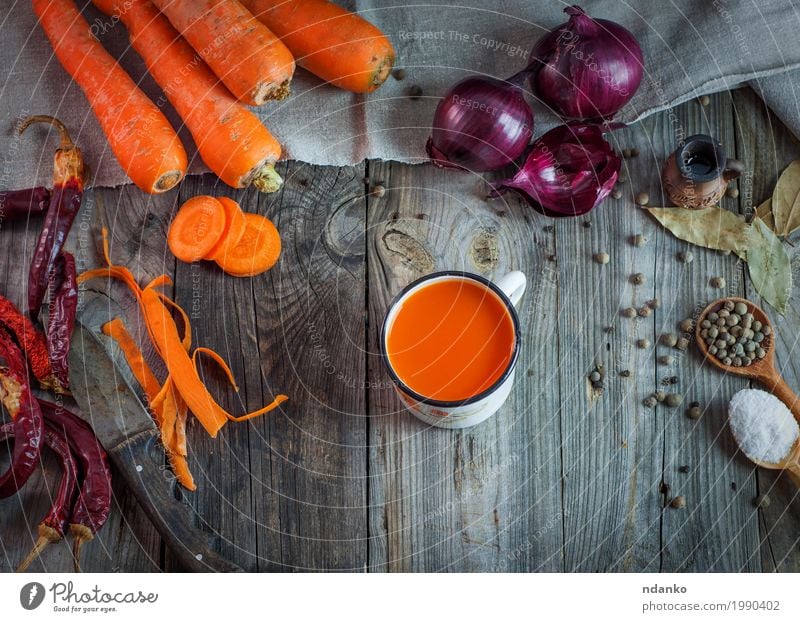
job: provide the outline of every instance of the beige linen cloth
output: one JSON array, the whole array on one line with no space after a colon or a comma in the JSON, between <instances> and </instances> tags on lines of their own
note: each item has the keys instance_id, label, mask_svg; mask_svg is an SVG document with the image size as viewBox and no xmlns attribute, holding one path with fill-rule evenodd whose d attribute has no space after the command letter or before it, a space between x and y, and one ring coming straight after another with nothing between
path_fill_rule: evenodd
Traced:
<instances>
[{"instance_id":1,"label":"beige linen cloth","mask_svg":"<svg viewBox=\"0 0 800 622\"><path fill-rule=\"evenodd\" d=\"M328 86L298 67L290 98L258 108L257 112L284 146L284 157L316 164L348 165L370 157L416 163L425 160L424 147L435 106L450 84L474 72L504 78L526 66L533 43L546 32L566 20L563 2L552 0L518 0L439 2L414 2L407 0L351 0L344 5L381 27L397 50L397 66L406 70L403 81L391 77L383 87L369 95L353 94ZM636 96L618 116L621 121L632 122L702 94L732 89L749 82L792 130L800 136L798 101L800 88L800 2L794 0L588 0L582 7L593 16L615 20L632 31L641 43L647 71ZM84 151L93 172L93 185L114 186L127 182L81 92L57 62L27 0L6 0L0 10L0 190L49 182L53 143L43 147L41 134L16 138L12 129L21 117L30 114L53 114L65 122ZM128 44L127 32L119 22L99 13L85 0L77 0L96 35L154 101L162 100L160 90L144 70L142 62ZM537 136L559 121L534 101ZM206 171L186 130L181 130L194 174ZM181 122L167 103L163 110L178 128ZM423 96L411 99L407 94L412 85L420 88Z\"/></svg>"}]
</instances>

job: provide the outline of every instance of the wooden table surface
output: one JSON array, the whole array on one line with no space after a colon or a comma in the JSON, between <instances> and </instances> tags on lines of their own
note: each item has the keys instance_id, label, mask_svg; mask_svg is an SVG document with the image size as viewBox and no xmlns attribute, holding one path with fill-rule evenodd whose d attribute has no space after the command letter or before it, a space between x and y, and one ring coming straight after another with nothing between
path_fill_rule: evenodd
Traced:
<instances>
[{"instance_id":1,"label":"wooden table surface","mask_svg":"<svg viewBox=\"0 0 800 622\"><path fill-rule=\"evenodd\" d=\"M739 453L725 424L727 399L748 382L716 372L691 348L667 367L656 360L665 347L636 348L636 338L657 339L722 293L759 300L736 257L694 247L692 264L679 263L675 254L686 248L632 203L634 193L648 191L652 205L662 204L659 169L680 134L711 133L748 166L737 199L724 198L724 208L744 213L770 194L779 170L800 155L798 144L749 89L712 97L709 107L692 102L614 134L618 149L636 147L642 154L625 162L624 196L579 219L551 220L536 213L516 197L486 202L481 179L470 174L377 161L337 169L290 162L278 166L287 183L276 196L230 190L208 176L188 179L177 193L149 198L135 188L98 189L88 195L70 243L82 268L95 264L99 222L107 221L113 232L112 255L144 281L164 272L174 276L174 298L192 315L194 343L216 349L227 358L242 388L238 397L226 388L217 370L206 367L205 376L225 407L253 409L282 391L291 397L279 412L245 423L229 425L213 440L194 422L189 431L191 464L199 489L185 496L220 552L252 571L800 571L800 503L789 481L754 467ZM438 269L461 269L497 278L513 268L526 272L530 283L520 308L523 347L515 386L505 408L485 423L464 431L431 430L401 408L377 353L378 329L389 300L410 280ZM278 266L252 280L227 277L213 265L176 263L165 247L165 231L175 206L199 192L233 196L249 211L269 216L282 232L283 252ZM94 571L153 571L177 569L170 554L132 496L117 481L112 516L95 541L84 547L83 568ZM36 526L49 504L57 468L48 457L44 477L37 473L19 495L0 502L0 542L3 570L13 570L36 539ZM0 249L0 277L7 295L21 304L27 264L37 234L18 224L6 227ZM769 309L777 328L777 360L791 387L800 390L800 297L795 293L785 318ZM703 418L690 421L683 407L646 409L641 402L672 375L679 381L667 389L703 405ZM48 549L31 570L66 571L72 566L67 544ZM648 318L624 319L619 310L658 297L662 305ZM135 308L122 287L111 292L130 325L142 331ZM586 378L598 363L607 371L604 392L592 391ZM766 492L772 501L768 508L755 510L752 499ZM674 494L686 497L686 509L665 508ZM628 239L639 232L648 237L646 246L635 248ZM724 293L709 286L714 275L728 280ZM611 263L600 267L590 257L608 251ZM385 197L369 196L370 184L384 185ZM628 278L640 271L647 282L635 287Z\"/></svg>"}]
</instances>

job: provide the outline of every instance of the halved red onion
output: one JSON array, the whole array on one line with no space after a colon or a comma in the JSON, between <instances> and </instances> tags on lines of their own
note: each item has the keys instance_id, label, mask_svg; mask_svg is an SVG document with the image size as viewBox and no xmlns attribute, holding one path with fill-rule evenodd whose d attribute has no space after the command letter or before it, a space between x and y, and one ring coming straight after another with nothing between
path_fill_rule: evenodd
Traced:
<instances>
[{"instance_id":1,"label":"halved red onion","mask_svg":"<svg viewBox=\"0 0 800 622\"><path fill-rule=\"evenodd\" d=\"M583 124L567 124L554 128L535 141L523 165L514 177L493 184L492 195L496 196L508 190L515 190L532 206L550 216L559 217L584 215L602 202L612 190L617 180L622 161L603 137L603 128L597 125Z\"/></svg>"},{"instance_id":2,"label":"halved red onion","mask_svg":"<svg viewBox=\"0 0 800 622\"><path fill-rule=\"evenodd\" d=\"M427 152L434 164L443 167L455 167L479 172L496 170L507 166L522 154L532 138L534 118L531 108L525 100L521 88L510 82L482 76L470 76L453 86L438 104L432 126L432 133L426 144Z\"/></svg>"},{"instance_id":3,"label":"halved red onion","mask_svg":"<svg viewBox=\"0 0 800 622\"><path fill-rule=\"evenodd\" d=\"M589 120L611 119L634 95L640 84L645 69L641 48L632 33L615 22L590 17L577 4L565 9L569 20L538 41L531 52L532 60L529 65L531 86L537 97L566 119Z\"/></svg>"}]
</instances>

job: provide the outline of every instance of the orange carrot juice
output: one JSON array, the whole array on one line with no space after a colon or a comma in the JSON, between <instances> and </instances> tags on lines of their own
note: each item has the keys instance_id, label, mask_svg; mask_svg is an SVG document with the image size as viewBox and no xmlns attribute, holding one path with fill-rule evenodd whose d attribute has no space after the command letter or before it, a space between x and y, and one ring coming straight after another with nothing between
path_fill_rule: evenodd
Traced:
<instances>
[{"instance_id":1,"label":"orange carrot juice","mask_svg":"<svg viewBox=\"0 0 800 622\"><path fill-rule=\"evenodd\" d=\"M462 401L477 395L493 386L506 371L514 355L515 331L512 318L503 301L486 286L470 279L457 277L433 281L414 290L400 302L394 319L387 331L386 348L390 365L403 384L423 397L443 401Z\"/></svg>"}]
</instances>

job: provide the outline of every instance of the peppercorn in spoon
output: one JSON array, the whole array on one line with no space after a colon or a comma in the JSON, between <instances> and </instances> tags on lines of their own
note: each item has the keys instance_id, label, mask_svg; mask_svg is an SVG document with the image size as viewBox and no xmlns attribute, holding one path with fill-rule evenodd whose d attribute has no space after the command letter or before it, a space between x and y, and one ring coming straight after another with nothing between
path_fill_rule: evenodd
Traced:
<instances>
[{"instance_id":1,"label":"peppercorn in spoon","mask_svg":"<svg viewBox=\"0 0 800 622\"><path fill-rule=\"evenodd\" d=\"M733 297L715 300L704 309L695 327L697 345L703 355L714 365L723 371L757 380L787 406L798 422L800 422L800 399L788 385L775 367L774 331L767 315L760 307L745 299ZM739 358L739 366L733 364ZM758 331L753 330L753 326L759 327ZM757 353L751 358L751 353Z\"/></svg>"}]
</instances>

